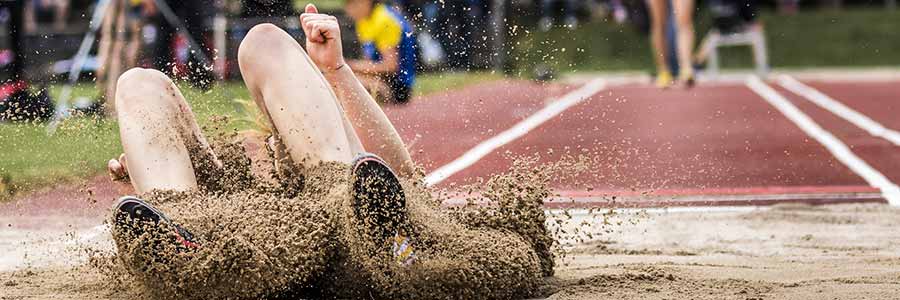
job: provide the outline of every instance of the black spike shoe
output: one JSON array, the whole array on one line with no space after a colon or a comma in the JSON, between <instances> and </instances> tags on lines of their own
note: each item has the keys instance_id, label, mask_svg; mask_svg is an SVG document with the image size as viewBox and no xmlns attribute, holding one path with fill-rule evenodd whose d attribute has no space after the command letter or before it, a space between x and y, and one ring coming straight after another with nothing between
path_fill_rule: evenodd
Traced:
<instances>
[{"instance_id":1,"label":"black spike shoe","mask_svg":"<svg viewBox=\"0 0 900 300\"><path fill-rule=\"evenodd\" d=\"M144 201L134 196L125 196L120 198L115 213L115 229L124 232L129 232L134 237L141 235L146 228L140 224L154 224L152 225L166 224L174 229L174 240L171 242L175 243L180 251L191 251L200 247L194 236L186 229L167 218L163 213Z\"/></svg>"},{"instance_id":2,"label":"black spike shoe","mask_svg":"<svg viewBox=\"0 0 900 300\"><path fill-rule=\"evenodd\" d=\"M394 260L401 265L408 265L416 260L410 240L407 235L411 230L408 220L408 211L406 205L406 199L403 188L395 174L382 159L372 153L361 153L352 163L352 193L355 214L362 223L375 245L386 245L389 241L392 245L391 250Z\"/></svg>"}]
</instances>

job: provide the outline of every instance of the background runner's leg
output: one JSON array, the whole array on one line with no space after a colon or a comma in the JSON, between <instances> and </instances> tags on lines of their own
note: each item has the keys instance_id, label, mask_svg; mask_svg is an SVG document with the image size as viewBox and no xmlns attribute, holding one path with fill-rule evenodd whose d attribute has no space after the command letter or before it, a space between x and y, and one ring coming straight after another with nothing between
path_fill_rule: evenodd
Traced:
<instances>
[{"instance_id":1,"label":"background runner's leg","mask_svg":"<svg viewBox=\"0 0 900 300\"><path fill-rule=\"evenodd\" d=\"M106 104L105 108L107 115L111 115L115 113L115 103L114 99L116 94L116 88L117 84L116 80L122 72L123 68L123 62L126 37L126 3L122 0L117 0L113 10L111 12L113 22L112 29L114 32L111 33L112 45L109 53L106 69L107 80L104 94L106 100Z\"/></svg>"},{"instance_id":2,"label":"background runner's leg","mask_svg":"<svg viewBox=\"0 0 900 300\"><path fill-rule=\"evenodd\" d=\"M239 47L238 55L241 72L254 100L273 125L273 131L280 135L280 141L284 143L293 161L306 164L314 164L321 161L335 161L349 163L355 155L363 150L355 131L347 119L328 83L298 43L288 34L276 26L269 24L262 24L251 29Z\"/></svg>"},{"instance_id":3,"label":"background runner's leg","mask_svg":"<svg viewBox=\"0 0 900 300\"><path fill-rule=\"evenodd\" d=\"M656 64L657 72L670 71L670 67L666 59L665 53L667 46L665 35L665 27L668 14L668 4L666 0L647 0L648 8L651 18L651 41L653 48L653 57Z\"/></svg>"},{"instance_id":4,"label":"background runner's leg","mask_svg":"<svg viewBox=\"0 0 900 300\"><path fill-rule=\"evenodd\" d=\"M96 85L98 90L100 90L104 98L109 96L106 90L108 81L115 81L115 78L111 79L107 76L109 63L111 57L114 40L113 32L114 31L117 7L120 1L113 0L108 3L109 7L105 8L110 11L104 15L102 21L100 38L97 53Z\"/></svg>"},{"instance_id":5,"label":"background runner's leg","mask_svg":"<svg viewBox=\"0 0 900 300\"><path fill-rule=\"evenodd\" d=\"M203 136L191 110L180 91L169 78L159 71L135 68L126 72L120 77L116 96L118 121L120 126L120 135L125 153L128 172L136 191L142 193L156 189L181 191L196 188L198 184L194 166L205 164L210 167L221 167L220 163Z\"/></svg>"},{"instance_id":6,"label":"background runner's leg","mask_svg":"<svg viewBox=\"0 0 900 300\"><path fill-rule=\"evenodd\" d=\"M674 7L675 16L677 24L677 43L678 62L681 67L680 72L683 75L692 73L692 62L691 58L695 41L695 35L693 21L694 7L694 0L675 0L671 2Z\"/></svg>"}]
</instances>

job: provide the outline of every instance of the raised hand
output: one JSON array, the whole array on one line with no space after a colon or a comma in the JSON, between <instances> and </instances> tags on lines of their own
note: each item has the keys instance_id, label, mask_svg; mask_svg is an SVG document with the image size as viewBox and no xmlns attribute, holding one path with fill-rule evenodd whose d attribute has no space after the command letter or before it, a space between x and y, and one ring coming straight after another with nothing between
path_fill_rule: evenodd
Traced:
<instances>
[{"instance_id":1,"label":"raised hand","mask_svg":"<svg viewBox=\"0 0 900 300\"><path fill-rule=\"evenodd\" d=\"M109 160L107 165L108 169L108 173L112 181L128 182L129 180L128 172L126 166L126 159L124 154L121 154L118 159L113 159Z\"/></svg>"},{"instance_id":2,"label":"raised hand","mask_svg":"<svg viewBox=\"0 0 900 300\"><path fill-rule=\"evenodd\" d=\"M341 43L340 28L336 18L333 16L325 14L319 14L317 8L312 4L308 4L305 9L305 13L300 16L300 22L306 36L306 49L310 57L317 66L324 72L328 72L337 70L345 66Z\"/></svg>"}]
</instances>

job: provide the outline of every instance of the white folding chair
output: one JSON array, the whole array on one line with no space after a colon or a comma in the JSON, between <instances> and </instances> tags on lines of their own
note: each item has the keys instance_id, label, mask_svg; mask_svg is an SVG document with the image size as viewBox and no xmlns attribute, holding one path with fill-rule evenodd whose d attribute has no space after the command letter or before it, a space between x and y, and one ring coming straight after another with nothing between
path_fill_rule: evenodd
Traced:
<instances>
[{"instance_id":1,"label":"white folding chair","mask_svg":"<svg viewBox=\"0 0 900 300\"><path fill-rule=\"evenodd\" d=\"M757 75L764 77L769 72L768 57L765 36L763 30L750 27L746 31L723 34L715 29L711 30L706 38L707 42L702 46L710 48L706 50L709 52L708 65L708 71L711 76L717 76L719 71L719 57L718 48L732 46L751 46L754 58Z\"/></svg>"}]
</instances>

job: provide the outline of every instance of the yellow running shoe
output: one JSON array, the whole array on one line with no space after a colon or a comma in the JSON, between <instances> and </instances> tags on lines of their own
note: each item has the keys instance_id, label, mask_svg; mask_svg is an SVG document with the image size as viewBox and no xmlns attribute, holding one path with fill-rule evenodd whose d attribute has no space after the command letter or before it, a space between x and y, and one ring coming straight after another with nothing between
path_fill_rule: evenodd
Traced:
<instances>
[{"instance_id":1,"label":"yellow running shoe","mask_svg":"<svg viewBox=\"0 0 900 300\"><path fill-rule=\"evenodd\" d=\"M668 88L674 84L674 79L672 75L669 71L662 71L657 74L655 84L658 87L663 89Z\"/></svg>"}]
</instances>

